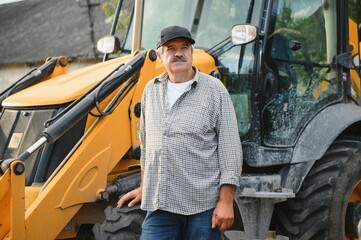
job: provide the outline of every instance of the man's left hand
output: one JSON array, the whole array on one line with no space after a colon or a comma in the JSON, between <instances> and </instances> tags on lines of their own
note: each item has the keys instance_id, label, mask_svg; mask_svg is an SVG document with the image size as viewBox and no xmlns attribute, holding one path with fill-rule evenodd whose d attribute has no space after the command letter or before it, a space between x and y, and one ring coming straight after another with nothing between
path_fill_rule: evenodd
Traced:
<instances>
[{"instance_id":1,"label":"man's left hand","mask_svg":"<svg viewBox=\"0 0 361 240\"><path fill-rule=\"evenodd\" d=\"M212 228L218 227L221 231L224 231L232 226L234 221L234 215L233 202L235 190L235 186L231 185L222 185L220 191L220 197L215 209L213 213L212 222Z\"/></svg>"}]
</instances>

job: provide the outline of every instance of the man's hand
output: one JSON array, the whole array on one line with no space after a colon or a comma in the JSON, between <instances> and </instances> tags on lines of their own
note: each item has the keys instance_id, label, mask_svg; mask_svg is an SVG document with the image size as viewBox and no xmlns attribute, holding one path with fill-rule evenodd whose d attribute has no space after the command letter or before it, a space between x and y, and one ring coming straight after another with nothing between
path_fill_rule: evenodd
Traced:
<instances>
[{"instance_id":1,"label":"man's hand","mask_svg":"<svg viewBox=\"0 0 361 240\"><path fill-rule=\"evenodd\" d=\"M139 203L141 200L142 192L142 188L140 187L137 188L127 193L120 198L117 204L117 207L120 208L122 207L124 203L132 199L133 199L128 205L128 207L132 207Z\"/></svg>"},{"instance_id":2,"label":"man's hand","mask_svg":"<svg viewBox=\"0 0 361 240\"><path fill-rule=\"evenodd\" d=\"M218 227L221 231L224 231L232 226L234 221L234 215L233 202L235 191L235 186L231 185L222 185L220 191L220 195L219 200L213 213L212 222L212 228Z\"/></svg>"}]
</instances>

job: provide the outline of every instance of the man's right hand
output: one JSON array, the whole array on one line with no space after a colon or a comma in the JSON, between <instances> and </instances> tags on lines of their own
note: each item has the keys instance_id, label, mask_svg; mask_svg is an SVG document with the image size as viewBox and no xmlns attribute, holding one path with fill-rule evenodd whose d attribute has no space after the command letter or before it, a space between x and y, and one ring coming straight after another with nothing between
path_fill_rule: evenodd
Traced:
<instances>
[{"instance_id":1,"label":"man's right hand","mask_svg":"<svg viewBox=\"0 0 361 240\"><path fill-rule=\"evenodd\" d=\"M117 207L120 208L124 205L124 203L130 200L132 200L128 205L128 207L132 207L139 203L141 200L142 192L142 188L140 187L137 188L127 193L120 198L117 204Z\"/></svg>"}]
</instances>

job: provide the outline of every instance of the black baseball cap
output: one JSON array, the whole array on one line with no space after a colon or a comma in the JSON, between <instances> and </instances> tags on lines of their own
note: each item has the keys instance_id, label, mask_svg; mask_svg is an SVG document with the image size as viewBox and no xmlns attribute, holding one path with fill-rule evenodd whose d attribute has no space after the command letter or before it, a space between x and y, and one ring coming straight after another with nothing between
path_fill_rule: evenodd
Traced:
<instances>
[{"instance_id":1,"label":"black baseball cap","mask_svg":"<svg viewBox=\"0 0 361 240\"><path fill-rule=\"evenodd\" d=\"M179 26L170 26L165 28L161 31L161 32L158 38L157 44L157 48L161 47L163 45L167 42L173 39L178 38L182 38L186 39L192 44L196 43L195 42L195 41L191 36L190 32L186 28Z\"/></svg>"}]
</instances>

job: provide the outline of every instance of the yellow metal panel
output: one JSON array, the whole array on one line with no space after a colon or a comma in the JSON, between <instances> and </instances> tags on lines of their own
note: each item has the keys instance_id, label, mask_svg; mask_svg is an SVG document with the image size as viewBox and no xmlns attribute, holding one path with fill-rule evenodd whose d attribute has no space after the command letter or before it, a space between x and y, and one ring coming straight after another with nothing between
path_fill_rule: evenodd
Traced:
<instances>
[{"instance_id":1,"label":"yellow metal panel","mask_svg":"<svg viewBox=\"0 0 361 240\"><path fill-rule=\"evenodd\" d=\"M1 176L0 181L0 199L2 199L10 187L10 171L8 170L4 173L5 174Z\"/></svg>"},{"instance_id":2,"label":"yellow metal panel","mask_svg":"<svg viewBox=\"0 0 361 240\"><path fill-rule=\"evenodd\" d=\"M104 184L106 180L107 175L103 173L107 173L107 164L104 164L104 159L110 159L111 153L110 147L107 147L89 159L87 163L83 167L81 166L78 167L75 172L72 179L69 179L69 184L63 187L64 189L64 194L60 202L59 207L62 209L68 208L70 206L79 204L84 203L89 201L89 199L95 200L94 189L100 189L104 188Z\"/></svg>"},{"instance_id":3,"label":"yellow metal panel","mask_svg":"<svg viewBox=\"0 0 361 240\"><path fill-rule=\"evenodd\" d=\"M15 165L18 164L24 165L21 161L16 161L11 164L11 199L11 235L13 240L21 239L25 239L25 171L20 174L15 174L14 169Z\"/></svg>"},{"instance_id":4,"label":"yellow metal panel","mask_svg":"<svg viewBox=\"0 0 361 240\"><path fill-rule=\"evenodd\" d=\"M67 162L40 194L39 196L27 210L25 218L26 219L27 239L54 239L62 230L79 210L84 203L96 201L98 192L106 187L108 174L122 158L131 146L130 127L128 112L132 94L131 91L112 114L102 118L88 136L84 140L80 146Z\"/></svg>"},{"instance_id":5,"label":"yellow metal panel","mask_svg":"<svg viewBox=\"0 0 361 240\"><path fill-rule=\"evenodd\" d=\"M0 204L1 208L0 215L0 239L25 239L25 217L24 219L25 211L25 176L24 172L14 173L14 166L18 164L24 166L22 162L18 161L14 161L10 166L10 167L0 179Z\"/></svg>"},{"instance_id":6,"label":"yellow metal panel","mask_svg":"<svg viewBox=\"0 0 361 240\"><path fill-rule=\"evenodd\" d=\"M25 209L28 209L29 207L35 200L38 197L41 187L40 185L38 186L25 187L25 197L26 195L25 202Z\"/></svg>"},{"instance_id":7,"label":"yellow metal panel","mask_svg":"<svg viewBox=\"0 0 361 240\"><path fill-rule=\"evenodd\" d=\"M70 102L76 99L107 75L118 66L122 63L130 60L131 56L127 56L125 57L116 59L86 67L77 71L67 73L45 81L16 93L3 101L2 105L6 107L13 106L20 106L24 107L29 106L38 106L62 104Z\"/></svg>"},{"instance_id":8,"label":"yellow metal panel","mask_svg":"<svg viewBox=\"0 0 361 240\"><path fill-rule=\"evenodd\" d=\"M1 208L0 215L0 239L3 239L7 234L10 230L10 222L11 218L10 205L11 198L10 193L10 169L9 169L1 176L0 181L0 204Z\"/></svg>"}]
</instances>

